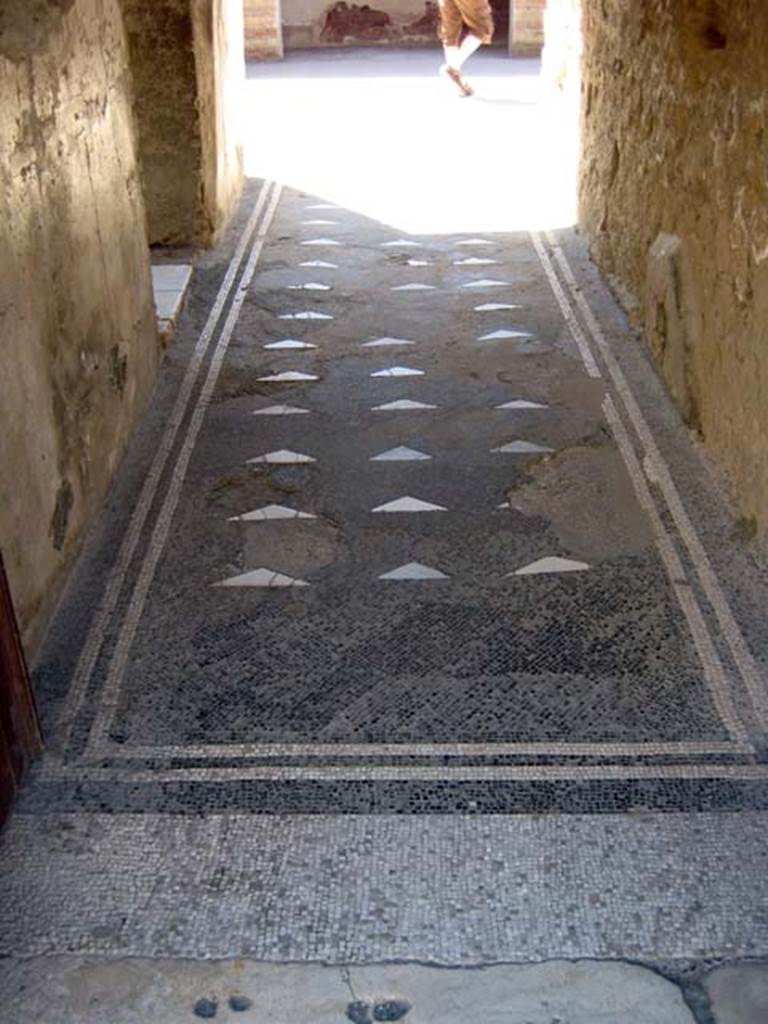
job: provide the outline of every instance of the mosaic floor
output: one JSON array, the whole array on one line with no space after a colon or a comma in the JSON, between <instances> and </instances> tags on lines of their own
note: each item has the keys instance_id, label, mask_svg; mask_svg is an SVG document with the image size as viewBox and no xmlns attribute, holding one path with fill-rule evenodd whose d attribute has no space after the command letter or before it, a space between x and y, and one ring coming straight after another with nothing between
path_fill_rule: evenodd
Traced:
<instances>
[{"instance_id":1,"label":"mosaic floor","mask_svg":"<svg viewBox=\"0 0 768 1024\"><path fill-rule=\"evenodd\" d=\"M697 957L751 955L768 950L766 761L765 586L705 467L573 231L406 232L307 188L254 180L226 250L201 260L160 387L60 611L35 676L49 730L49 752L27 785L13 821L0 840L0 950L16 953L64 951L367 961L394 957L456 963L566 956Z\"/></svg>"}]
</instances>

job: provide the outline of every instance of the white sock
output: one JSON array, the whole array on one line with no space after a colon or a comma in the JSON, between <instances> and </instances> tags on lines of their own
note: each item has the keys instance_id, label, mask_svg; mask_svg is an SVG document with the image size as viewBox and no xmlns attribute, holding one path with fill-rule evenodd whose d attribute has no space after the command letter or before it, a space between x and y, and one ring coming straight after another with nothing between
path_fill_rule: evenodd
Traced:
<instances>
[{"instance_id":1,"label":"white sock","mask_svg":"<svg viewBox=\"0 0 768 1024\"><path fill-rule=\"evenodd\" d=\"M482 45L482 41L477 37L472 34L468 34L463 40L457 51L458 58L458 62L455 66L460 68L467 59Z\"/></svg>"},{"instance_id":2,"label":"white sock","mask_svg":"<svg viewBox=\"0 0 768 1024\"><path fill-rule=\"evenodd\" d=\"M445 60L448 67L459 69L461 61L460 54L460 49L458 46L448 45L444 45L444 50Z\"/></svg>"}]
</instances>

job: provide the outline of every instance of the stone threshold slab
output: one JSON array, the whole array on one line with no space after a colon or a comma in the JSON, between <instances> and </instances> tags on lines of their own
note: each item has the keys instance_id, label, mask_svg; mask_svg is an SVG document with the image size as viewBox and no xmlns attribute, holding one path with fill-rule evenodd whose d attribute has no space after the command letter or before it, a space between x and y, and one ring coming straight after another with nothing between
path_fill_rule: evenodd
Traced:
<instances>
[{"instance_id":1,"label":"stone threshold slab","mask_svg":"<svg viewBox=\"0 0 768 1024\"><path fill-rule=\"evenodd\" d=\"M193 270L192 265L159 263L152 266L152 284L159 332L163 341L168 341L172 338L191 281Z\"/></svg>"},{"instance_id":2,"label":"stone threshold slab","mask_svg":"<svg viewBox=\"0 0 768 1024\"><path fill-rule=\"evenodd\" d=\"M127 1024L155 1021L182 1022L209 1019L225 1024L271 1021L298 1024L373 1024L373 1020L399 1020L406 1024L465 1024L476 1020L489 1024L679 1024L697 1024L677 985L646 967L624 963L568 962L499 966L481 970L448 970L412 965L396 965L341 968L318 965L262 964L245 961L203 962L157 960L101 960L74 956L0 962L0 1021L33 1021L37 1024ZM728 1017L735 1024L744 1024L749 1018Z\"/></svg>"}]
</instances>

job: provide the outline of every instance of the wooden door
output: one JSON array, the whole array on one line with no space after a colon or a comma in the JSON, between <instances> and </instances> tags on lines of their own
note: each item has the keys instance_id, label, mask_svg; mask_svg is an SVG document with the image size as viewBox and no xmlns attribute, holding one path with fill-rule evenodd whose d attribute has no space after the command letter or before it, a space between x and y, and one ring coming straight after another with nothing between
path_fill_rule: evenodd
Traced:
<instances>
[{"instance_id":1,"label":"wooden door","mask_svg":"<svg viewBox=\"0 0 768 1024\"><path fill-rule=\"evenodd\" d=\"M41 750L42 746L36 710L2 559L0 554L0 824L4 820L10 810L14 797L29 761Z\"/></svg>"}]
</instances>

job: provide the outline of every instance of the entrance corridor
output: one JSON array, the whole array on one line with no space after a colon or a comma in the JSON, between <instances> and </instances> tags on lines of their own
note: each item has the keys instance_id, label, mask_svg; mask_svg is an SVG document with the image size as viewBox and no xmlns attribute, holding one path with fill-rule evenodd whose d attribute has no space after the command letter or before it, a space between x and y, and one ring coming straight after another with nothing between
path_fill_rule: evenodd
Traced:
<instances>
[{"instance_id":1,"label":"entrance corridor","mask_svg":"<svg viewBox=\"0 0 768 1024\"><path fill-rule=\"evenodd\" d=\"M0 840L0 952L16 959L53 954L367 964L401 961L460 966L562 959L632 960L683 973L689 964L767 954L766 582L745 552L715 477L672 407L641 346L573 226L573 142L537 80L538 65L486 55L475 59L477 97L461 102L434 73L435 53L302 57L249 69L249 182L238 218L221 247L197 259L192 293L152 403L69 587L34 673L49 745Z\"/></svg>"}]
</instances>

